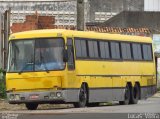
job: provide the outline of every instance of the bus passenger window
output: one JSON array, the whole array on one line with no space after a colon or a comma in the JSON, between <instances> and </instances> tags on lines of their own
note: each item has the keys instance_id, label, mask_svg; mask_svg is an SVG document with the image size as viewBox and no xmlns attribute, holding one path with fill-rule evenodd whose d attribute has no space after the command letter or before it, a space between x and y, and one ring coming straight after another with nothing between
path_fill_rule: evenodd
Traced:
<instances>
[{"instance_id":1,"label":"bus passenger window","mask_svg":"<svg viewBox=\"0 0 160 119\"><path fill-rule=\"evenodd\" d=\"M100 44L100 58L106 59L110 58L110 54L109 51L110 53L109 48L109 43L107 42L100 41L99 46Z\"/></svg>"},{"instance_id":2,"label":"bus passenger window","mask_svg":"<svg viewBox=\"0 0 160 119\"><path fill-rule=\"evenodd\" d=\"M97 41L88 41L89 55L90 58L98 58L99 57L98 52L98 46Z\"/></svg>"},{"instance_id":3,"label":"bus passenger window","mask_svg":"<svg viewBox=\"0 0 160 119\"><path fill-rule=\"evenodd\" d=\"M143 59L146 60L152 60L152 52L151 45L144 44L142 45L143 55Z\"/></svg>"},{"instance_id":4,"label":"bus passenger window","mask_svg":"<svg viewBox=\"0 0 160 119\"><path fill-rule=\"evenodd\" d=\"M121 43L121 47L122 57L124 60L128 60L132 59L131 50L131 48L130 43Z\"/></svg>"},{"instance_id":5,"label":"bus passenger window","mask_svg":"<svg viewBox=\"0 0 160 119\"><path fill-rule=\"evenodd\" d=\"M80 39L81 38L76 38L75 41L76 53L76 57L79 58L86 58L87 56L87 47L86 40Z\"/></svg>"},{"instance_id":6,"label":"bus passenger window","mask_svg":"<svg viewBox=\"0 0 160 119\"><path fill-rule=\"evenodd\" d=\"M133 58L136 60L142 60L142 56L141 45L136 43L133 43L132 46L133 50L132 48L133 52Z\"/></svg>"},{"instance_id":7,"label":"bus passenger window","mask_svg":"<svg viewBox=\"0 0 160 119\"><path fill-rule=\"evenodd\" d=\"M110 46L111 44L111 53L112 59L120 59L120 52L119 43L117 42L111 42Z\"/></svg>"}]
</instances>

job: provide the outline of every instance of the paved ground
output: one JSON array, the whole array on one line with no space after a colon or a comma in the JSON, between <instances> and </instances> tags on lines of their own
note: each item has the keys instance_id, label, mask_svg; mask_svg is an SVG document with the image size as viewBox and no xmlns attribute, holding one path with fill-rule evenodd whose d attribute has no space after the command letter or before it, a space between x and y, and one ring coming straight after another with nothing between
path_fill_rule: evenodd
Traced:
<instances>
[{"instance_id":1,"label":"paved ground","mask_svg":"<svg viewBox=\"0 0 160 119\"><path fill-rule=\"evenodd\" d=\"M66 114L20 114L17 116L12 116L12 118L4 118L4 116L1 118L6 119L128 119L128 114L113 114L101 113L103 114L97 113L92 113L94 114L88 113L76 113L78 114L72 113L73 114L69 113L70 114L64 113Z\"/></svg>"},{"instance_id":2,"label":"paved ground","mask_svg":"<svg viewBox=\"0 0 160 119\"><path fill-rule=\"evenodd\" d=\"M29 111L25 109L24 105L19 106L24 108L21 111L21 108L17 108L17 105L14 105L15 107L16 108L11 110L13 111L7 110L1 110L0 114L1 112L0 118L5 119L9 119L11 118L6 118L7 116L10 117L15 117L11 119L77 119L75 118L80 119L84 118L89 119L97 119L118 118L122 119L129 118L140 118L138 119L146 118L150 119L154 118L155 119L160 119L160 93L157 93L156 95L152 97L147 99L148 100L143 100L139 101L139 103L135 105L118 105L117 103L113 103L113 105L111 106L90 107L88 108L74 108L70 105L61 105L61 108L53 106L54 107L48 107L47 105L43 106L42 105L35 111ZM137 114L132 114L135 113Z\"/></svg>"}]
</instances>

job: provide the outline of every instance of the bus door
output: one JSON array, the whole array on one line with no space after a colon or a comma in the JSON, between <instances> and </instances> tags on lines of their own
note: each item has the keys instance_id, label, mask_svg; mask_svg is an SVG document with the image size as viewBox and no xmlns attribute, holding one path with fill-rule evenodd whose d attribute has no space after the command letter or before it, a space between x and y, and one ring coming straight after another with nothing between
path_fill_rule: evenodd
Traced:
<instances>
[{"instance_id":1,"label":"bus door","mask_svg":"<svg viewBox=\"0 0 160 119\"><path fill-rule=\"evenodd\" d=\"M75 61L74 54L73 39L71 38L67 38L67 46L68 60L67 65L68 71L68 75L67 73L68 77L68 83L70 87L74 87L76 82L75 81L76 76L75 73Z\"/></svg>"}]
</instances>

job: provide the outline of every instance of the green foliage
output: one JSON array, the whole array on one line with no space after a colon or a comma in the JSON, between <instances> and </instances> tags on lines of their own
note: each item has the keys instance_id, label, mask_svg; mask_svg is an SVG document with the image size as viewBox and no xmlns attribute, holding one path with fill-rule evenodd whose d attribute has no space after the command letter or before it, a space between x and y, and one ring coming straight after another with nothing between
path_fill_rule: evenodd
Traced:
<instances>
[{"instance_id":1,"label":"green foliage","mask_svg":"<svg viewBox=\"0 0 160 119\"><path fill-rule=\"evenodd\" d=\"M159 88L158 86L157 91L160 91L160 87Z\"/></svg>"},{"instance_id":2,"label":"green foliage","mask_svg":"<svg viewBox=\"0 0 160 119\"><path fill-rule=\"evenodd\" d=\"M0 70L0 98L6 98L6 92L5 79L5 71L1 69Z\"/></svg>"}]
</instances>

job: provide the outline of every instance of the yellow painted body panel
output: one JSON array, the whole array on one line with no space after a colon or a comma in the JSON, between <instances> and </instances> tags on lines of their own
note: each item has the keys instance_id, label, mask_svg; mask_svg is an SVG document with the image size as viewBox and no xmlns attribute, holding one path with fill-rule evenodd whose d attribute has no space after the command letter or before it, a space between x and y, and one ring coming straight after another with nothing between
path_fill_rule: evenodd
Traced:
<instances>
[{"instance_id":1,"label":"yellow painted body panel","mask_svg":"<svg viewBox=\"0 0 160 119\"><path fill-rule=\"evenodd\" d=\"M143 86L152 85L152 83L150 82L146 83L147 79L151 79L154 85L155 85L155 83L153 79L155 78L155 70L154 63L152 62L132 62L126 61L128 62L103 61L76 61L76 64L78 75L99 75L99 76L103 75L107 75L110 77L101 77L101 79L94 80L90 79L92 83L89 83L90 87L96 87L94 86L100 87L112 87L110 86L117 87L125 87L127 81L130 82L134 85L135 82L140 82L142 87ZM144 79L142 75L153 75L151 76L144 76ZM106 83L109 85L109 86L106 85ZM113 81L111 81L112 79ZM111 83L113 82L113 84Z\"/></svg>"},{"instance_id":2,"label":"yellow painted body panel","mask_svg":"<svg viewBox=\"0 0 160 119\"><path fill-rule=\"evenodd\" d=\"M51 89L55 89L56 87L60 87L62 86L62 82L64 75L62 71L55 71L57 72L53 71L55 72L48 72L50 73L42 72L29 72L20 74L16 73L7 73L6 78L7 76L7 83L6 81L7 89L8 90L12 90L12 89L21 91L28 90L40 90Z\"/></svg>"},{"instance_id":3,"label":"yellow painted body panel","mask_svg":"<svg viewBox=\"0 0 160 119\"><path fill-rule=\"evenodd\" d=\"M50 73L42 72L28 72L20 74L16 73L7 73L6 77L7 89L7 90L11 90L14 89L18 91L33 90L42 90L55 89L55 87L62 88L80 88L82 82L86 82L88 84L89 88L112 87L125 87L127 82L131 82L134 86L135 82L139 82L141 87L142 86L156 85L155 69L155 65L154 61L144 62L146 61L117 61L111 60L105 61L77 60L75 58L75 71L68 71L66 65L66 69L62 71L51 71ZM31 31L13 34L10 36L10 40L27 39L33 38L50 37L62 37L65 39L65 43L67 37L72 37L70 38L79 37L87 38L102 39L106 40L105 39L121 41L126 41L146 43L152 43L152 41L150 37L131 36L115 34L98 33L92 32L73 31L67 30L39 30L35 31Z\"/></svg>"}]
</instances>

